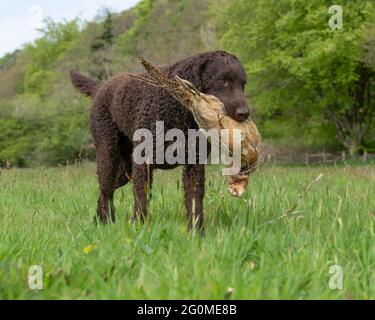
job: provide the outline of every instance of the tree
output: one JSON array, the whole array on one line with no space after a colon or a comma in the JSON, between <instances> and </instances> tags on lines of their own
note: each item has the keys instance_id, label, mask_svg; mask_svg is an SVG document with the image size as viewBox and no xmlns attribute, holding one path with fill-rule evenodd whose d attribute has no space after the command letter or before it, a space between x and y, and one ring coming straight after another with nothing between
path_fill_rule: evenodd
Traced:
<instances>
[{"instance_id":1,"label":"tree","mask_svg":"<svg viewBox=\"0 0 375 320\"><path fill-rule=\"evenodd\" d=\"M27 65L27 69L23 78L23 87L24 92L36 94L42 96L48 94L50 91L54 73L53 68L68 50L74 46L80 35L80 30L79 21L75 19L69 22L65 21L58 24L49 18L45 20L45 25L43 29L39 30L41 37L36 40L33 44L29 44L25 49L26 53L31 59L31 63Z\"/></svg>"},{"instance_id":2,"label":"tree","mask_svg":"<svg viewBox=\"0 0 375 320\"><path fill-rule=\"evenodd\" d=\"M134 54L134 50L136 46L137 38L144 25L146 24L153 9L154 5L153 0L141 0L134 9L134 11L137 17L132 27L125 32L124 34L120 35L117 41L117 45L122 54L126 55L130 55Z\"/></svg>"},{"instance_id":3,"label":"tree","mask_svg":"<svg viewBox=\"0 0 375 320\"><path fill-rule=\"evenodd\" d=\"M369 89L368 96L368 101L373 105L371 112L373 113L375 112L375 108L374 104L375 100L374 80L375 66L375 24L372 24L367 30L365 40L363 46L364 50L362 62L372 75L369 80L368 91ZM373 117L369 117L371 122L369 126L370 130L367 145L371 151L375 149L375 127Z\"/></svg>"},{"instance_id":4,"label":"tree","mask_svg":"<svg viewBox=\"0 0 375 320\"><path fill-rule=\"evenodd\" d=\"M9 69L11 67L15 64L16 61L19 54L20 54L20 50L18 49L10 53L6 53L1 59L0 57L0 71Z\"/></svg>"},{"instance_id":5,"label":"tree","mask_svg":"<svg viewBox=\"0 0 375 320\"><path fill-rule=\"evenodd\" d=\"M114 38L113 29L113 15L109 9L104 9L104 13L97 18L97 22L101 23L102 28L102 32L96 37L91 45L92 59L92 66L90 69L91 74L95 77L100 80L104 80L110 78L112 75L111 67L112 60L110 51L113 45Z\"/></svg>"},{"instance_id":6,"label":"tree","mask_svg":"<svg viewBox=\"0 0 375 320\"><path fill-rule=\"evenodd\" d=\"M235 2L227 11L221 43L226 48L237 53L243 61L249 77L249 92L258 108L263 119L271 120L282 119L286 121L298 120L300 131L311 125L315 126L332 125L336 128L337 138L350 153L354 154L362 145L371 125L374 114L374 101L371 96L373 88L374 73L363 61L363 41L368 22L374 15L375 10L373 1L367 0L354 1L346 0L340 1L344 11L344 29L333 30L328 27L330 16L326 1L320 0L303 1L299 0L259 0L251 1L241 0Z\"/></svg>"}]
</instances>

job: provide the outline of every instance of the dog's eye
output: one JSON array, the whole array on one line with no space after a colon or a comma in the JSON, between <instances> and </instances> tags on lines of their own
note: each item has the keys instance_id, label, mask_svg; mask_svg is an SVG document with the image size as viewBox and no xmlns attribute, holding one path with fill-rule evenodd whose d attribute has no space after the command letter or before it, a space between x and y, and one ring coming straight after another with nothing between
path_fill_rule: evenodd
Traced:
<instances>
[{"instance_id":1,"label":"dog's eye","mask_svg":"<svg viewBox=\"0 0 375 320\"><path fill-rule=\"evenodd\" d=\"M224 86L228 86L229 84L230 83L226 80L219 80L219 83Z\"/></svg>"}]
</instances>

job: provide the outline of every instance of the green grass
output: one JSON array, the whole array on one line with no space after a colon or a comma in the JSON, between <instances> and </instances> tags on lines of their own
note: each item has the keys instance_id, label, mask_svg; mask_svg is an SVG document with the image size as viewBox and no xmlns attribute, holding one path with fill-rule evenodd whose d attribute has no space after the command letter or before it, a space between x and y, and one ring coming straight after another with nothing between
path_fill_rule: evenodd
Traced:
<instances>
[{"instance_id":1,"label":"green grass","mask_svg":"<svg viewBox=\"0 0 375 320\"><path fill-rule=\"evenodd\" d=\"M253 176L245 199L237 200L227 194L224 180L219 174L218 168L211 168L207 174L205 206L206 220L206 235L203 239L197 234L187 232L182 187L178 182L180 171L156 173L148 223L143 225L130 222L133 204L131 184L116 193L117 224L97 227L92 223L96 204L97 188L94 165L88 164L83 166L48 169L2 170L0 177L0 299L223 299L231 286L234 290L232 299L375 299L375 252L374 248L375 196L375 166L301 167L264 167ZM42 265L44 274L44 289L40 291L29 290L27 282L28 269L32 265ZM328 287L331 265L341 265L343 272L343 290L333 290ZM322 173L323 177L304 192L305 187ZM92 244L96 247L86 255L83 249Z\"/></svg>"}]
</instances>

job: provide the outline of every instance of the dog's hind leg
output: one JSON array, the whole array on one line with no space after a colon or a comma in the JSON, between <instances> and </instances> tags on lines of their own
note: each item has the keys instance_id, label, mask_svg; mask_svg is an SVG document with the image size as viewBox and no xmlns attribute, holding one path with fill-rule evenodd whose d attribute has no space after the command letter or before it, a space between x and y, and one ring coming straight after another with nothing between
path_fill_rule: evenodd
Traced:
<instances>
[{"instance_id":1,"label":"dog's hind leg","mask_svg":"<svg viewBox=\"0 0 375 320\"><path fill-rule=\"evenodd\" d=\"M118 146L119 136L119 131L106 110L100 105L94 105L91 115L90 122L90 126L95 143L97 160L97 172L99 183L100 192L97 205L97 213L95 221L99 220L101 223L106 224L110 219L113 223L115 220L115 210L113 202L113 198L116 187L116 181L120 163L120 155Z\"/></svg>"},{"instance_id":2,"label":"dog's hind leg","mask_svg":"<svg viewBox=\"0 0 375 320\"><path fill-rule=\"evenodd\" d=\"M104 145L97 147L97 172L99 181L100 193L97 206L97 217L101 223L105 224L109 222L109 217L113 223L115 221L115 210L113 202L114 191L115 191L117 181L116 180L116 175L118 170L120 159L118 155L115 150L111 150L108 146Z\"/></svg>"},{"instance_id":3,"label":"dog's hind leg","mask_svg":"<svg viewBox=\"0 0 375 320\"><path fill-rule=\"evenodd\" d=\"M107 134L100 138L97 148L97 171L99 180L100 192L97 209L97 219L104 224L108 223L110 217L112 222L115 222L115 208L113 202L114 192L131 181L132 177L132 149L130 144L118 133L118 129L112 125L112 129L107 132Z\"/></svg>"},{"instance_id":4,"label":"dog's hind leg","mask_svg":"<svg viewBox=\"0 0 375 320\"><path fill-rule=\"evenodd\" d=\"M152 184L153 171L152 167L146 164L140 165L133 163L133 179L134 191L135 203L134 218L135 220L139 219L143 222L147 216L148 202L150 197Z\"/></svg>"}]
</instances>

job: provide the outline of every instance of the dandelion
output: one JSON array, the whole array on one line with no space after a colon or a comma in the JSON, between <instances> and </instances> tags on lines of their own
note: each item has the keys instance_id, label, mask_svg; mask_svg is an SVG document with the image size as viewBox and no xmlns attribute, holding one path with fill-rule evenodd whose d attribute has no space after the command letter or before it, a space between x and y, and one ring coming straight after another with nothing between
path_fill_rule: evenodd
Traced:
<instances>
[{"instance_id":1,"label":"dandelion","mask_svg":"<svg viewBox=\"0 0 375 320\"><path fill-rule=\"evenodd\" d=\"M83 253L87 255L88 254L92 252L96 247L96 245L92 244L91 244L87 246L83 249Z\"/></svg>"}]
</instances>

